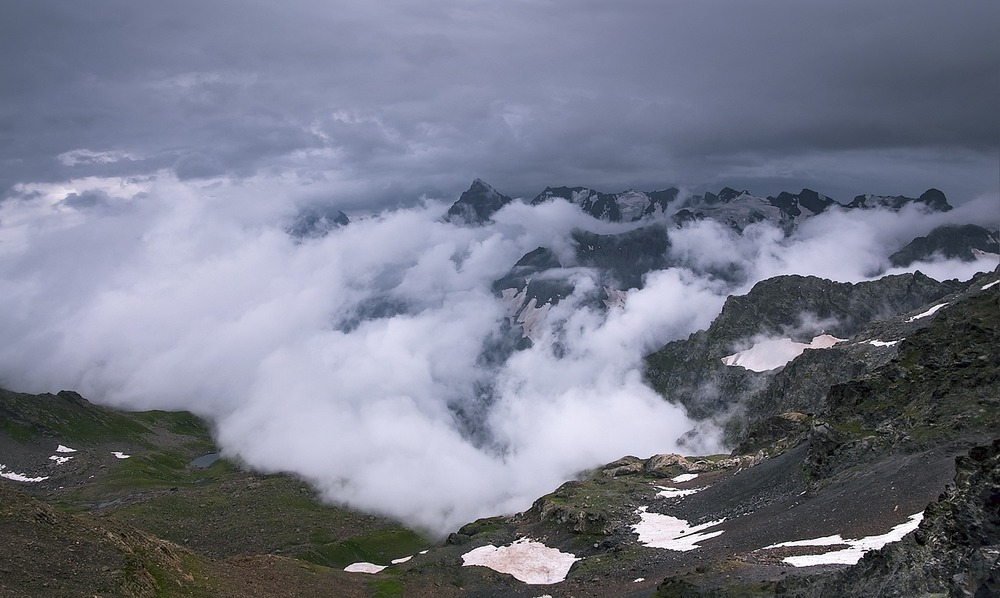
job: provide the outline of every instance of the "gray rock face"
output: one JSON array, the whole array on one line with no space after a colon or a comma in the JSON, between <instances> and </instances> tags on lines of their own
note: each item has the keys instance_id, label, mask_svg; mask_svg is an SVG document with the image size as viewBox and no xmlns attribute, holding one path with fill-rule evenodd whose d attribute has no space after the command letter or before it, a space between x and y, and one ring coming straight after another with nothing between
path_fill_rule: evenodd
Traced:
<instances>
[{"instance_id":1,"label":"gray rock face","mask_svg":"<svg viewBox=\"0 0 1000 598\"><path fill-rule=\"evenodd\" d=\"M926 191L918 198L912 198L904 196L858 195L846 207L850 209L856 209L886 208L897 210L909 204L917 203L932 211L946 212L951 210L952 206L948 203L944 193L937 189L931 188Z\"/></svg>"},{"instance_id":2,"label":"gray rock face","mask_svg":"<svg viewBox=\"0 0 1000 598\"><path fill-rule=\"evenodd\" d=\"M678 197L679 190L675 188L650 192L641 192L633 190L610 194L583 187L567 187L549 187L530 201L531 205L536 205L560 198L580 207L582 211L598 219L614 222L631 222L659 217L668 209L668 205Z\"/></svg>"},{"instance_id":3,"label":"gray rock face","mask_svg":"<svg viewBox=\"0 0 1000 598\"><path fill-rule=\"evenodd\" d=\"M893 266L905 267L915 262L929 259L936 255L949 259L953 258L965 261L974 261L978 253L1000 254L1000 244L997 233L976 225L969 225L946 225L938 227L925 237L918 237L888 258Z\"/></svg>"},{"instance_id":4,"label":"gray rock face","mask_svg":"<svg viewBox=\"0 0 1000 598\"><path fill-rule=\"evenodd\" d=\"M481 225L489 222L494 214L513 200L497 191L482 179L476 178L472 184L449 209L445 217L446 221L470 226Z\"/></svg>"},{"instance_id":5,"label":"gray rock face","mask_svg":"<svg viewBox=\"0 0 1000 598\"><path fill-rule=\"evenodd\" d=\"M666 228L655 224L618 234L603 235L581 230L573 230L572 237L576 248L575 262L567 266L591 268L599 279L598 290L585 301L596 307L610 304L619 290L642 288L644 274L670 266L667 255L669 240ZM537 317L544 317L544 310L569 296L575 290L567 271L550 249L539 247L523 256L507 274L493 283L492 290L507 301L511 320L523 326L526 335L531 336L531 328Z\"/></svg>"},{"instance_id":6,"label":"gray rock face","mask_svg":"<svg viewBox=\"0 0 1000 598\"><path fill-rule=\"evenodd\" d=\"M776 589L785 596L799 598L840 597L844 598L878 596L887 598L936 595L979 598L1000 595L1000 439L989 445L976 447L956 459L955 483L924 510L924 518L916 532L900 541L868 554L857 564L841 572L802 579L782 581Z\"/></svg>"},{"instance_id":7,"label":"gray rock face","mask_svg":"<svg viewBox=\"0 0 1000 598\"><path fill-rule=\"evenodd\" d=\"M878 345L865 344L849 350L835 346L829 349L808 351L781 370L759 372L723 365L722 358L751 345L755 338L787 337L803 343L822 333L849 340L872 322L904 314L965 287L954 281L938 282L919 273L887 277L859 284L839 283L814 277L782 276L760 282L746 295L729 297L719 315L708 329L671 343L647 357L647 379L654 388L669 400L682 403L695 418L708 418L738 407L754 407L742 416L748 424L785 411L818 411L831 381L841 376L852 377L881 362Z\"/></svg>"},{"instance_id":8,"label":"gray rock face","mask_svg":"<svg viewBox=\"0 0 1000 598\"><path fill-rule=\"evenodd\" d=\"M776 197L768 197L769 201L774 205L778 206L783 212L792 216L796 217L806 213L816 214L821 213L832 206L839 205L836 201L815 191L805 188L798 194L793 194L786 192L782 192Z\"/></svg>"}]
</instances>

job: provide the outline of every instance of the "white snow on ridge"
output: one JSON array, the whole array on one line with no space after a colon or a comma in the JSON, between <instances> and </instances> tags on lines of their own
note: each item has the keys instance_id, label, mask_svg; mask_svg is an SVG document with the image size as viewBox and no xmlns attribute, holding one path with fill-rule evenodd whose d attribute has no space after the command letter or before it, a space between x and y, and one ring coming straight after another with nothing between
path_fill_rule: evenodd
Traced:
<instances>
[{"instance_id":1,"label":"white snow on ridge","mask_svg":"<svg viewBox=\"0 0 1000 598\"><path fill-rule=\"evenodd\" d=\"M49 478L48 476L36 477L32 478L12 471L6 471L6 466L0 463L0 477L14 481L27 482L40 482Z\"/></svg>"},{"instance_id":2,"label":"white snow on ridge","mask_svg":"<svg viewBox=\"0 0 1000 598\"><path fill-rule=\"evenodd\" d=\"M349 572L366 573L370 574L379 573L387 567L366 562L357 562L359 563L354 563L345 567L344 571Z\"/></svg>"},{"instance_id":3,"label":"white snow on ridge","mask_svg":"<svg viewBox=\"0 0 1000 598\"><path fill-rule=\"evenodd\" d=\"M644 193L632 190L616 195L615 200L619 208L622 222L630 222L638 220L642 217L643 212L649 201L649 197Z\"/></svg>"},{"instance_id":4,"label":"white snow on ridge","mask_svg":"<svg viewBox=\"0 0 1000 598\"><path fill-rule=\"evenodd\" d=\"M61 456L53 455L49 457L49 459L56 462L57 466L63 464L72 459L74 457L68 456Z\"/></svg>"},{"instance_id":5,"label":"white snow on ridge","mask_svg":"<svg viewBox=\"0 0 1000 598\"><path fill-rule=\"evenodd\" d=\"M725 519L716 520L691 527L687 521L666 515L647 512L647 507L640 507L637 511L641 519L639 523L633 525L633 530L639 537L639 542L648 547L679 551L689 551L700 547L698 543L722 534L724 530L702 533L703 530L713 527L722 523Z\"/></svg>"},{"instance_id":6,"label":"white snow on ridge","mask_svg":"<svg viewBox=\"0 0 1000 598\"><path fill-rule=\"evenodd\" d=\"M736 366L757 372L769 371L785 365L797 357L807 349L826 349L846 340L837 338L831 335L825 334L814 337L809 344L796 342L788 338L764 340L754 344L751 348L722 358L723 363L728 366Z\"/></svg>"},{"instance_id":7,"label":"white snow on ridge","mask_svg":"<svg viewBox=\"0 0 1000 598\"><path fill-rule=\"evenodd\" d=\"M884 341L872 339L864 342L879 347L886 347L893 346L899 343L903 339L892 341Z\"/></svg>"},{"instance_id":8,"label":"white snow on ridge","mask_svg":"<svg viewBox=\"0 0 1000 598\"><path fill-rule=\"evenodd\" d=\"M981 290L986 290L996 285L1000 284L1000 280L998 280L991 283L989 283L981 287Z\"/></svg>"},{"instance_id":9,"label":"white snow on ridge","mask_svg":"<svg viewBox=\"0 0 1000 598\"><path fill-rule=\"evenodd\" d=\"M839 534L820 538L780 543L764 547L763 550L785 547L847 545L848 548L817 554L786 557L782 561L796 567L831 564L853 565L857 563L866 552L879 549L890 543L899 541L910 532L916 529L923 518L923 511L910 516L907 521L894 527L886 534L865 537L858 539L843 539Z\"/></svg>"},{"instance_id":10,"label":"white snow on ridge","mask_svg":"<svg viewBox=\"0 0 1000 598\"><path fill-rule=\"evenodd\" d=\"M116 458L121 459L126 459L130 458L130 455L124 453L119 451L113 451L112 453Z\"/></svg>"},{"instance_id":11,"label":"white snow on ridge","mask_svg":"<svg viewBox=\"0 0 1000 598\"><path fill-rule=\"evenodd\" d=\"M70 448L60 444L56 449L55 452L60 453L68 453L77 452L77 450L72 448Z\"/></svg>"},{"instance_id":12,"label":"white snow on ridge","mask_svg":"<svg viewBox=\"0 0 1000 598\"><path fill-rule=\"evenodd\" d=\"M404 557L391 560L391 564L400 564L405 563L412 559L413 558L412 554L411 556Z\"/></svg>"},{"instance_id":13,"label":"white snow on ridge","mask_svg":"<svg viewBox=\"0 0 1000 598\"><path fill-rule=\"evenodd\" d=\"M693 480L699 477L699 474L693 473L687 473L676 476L670 480L677 483L681 483Z\"/></svg>"},{"instance_id":14,"label":"white snow on ridge","mask_svg":"<svg viewBox=\"0 0 1000 598\"><path fill-rule=\"evenodd\" d=\"M493 545L488 545L477 548L463 555L463 566L484 566L498 572L509 574L524 583L533 585L558 583L564 581L572 564L580 559L570 553L565 553L525 537L518 540L508 546L497 547Z\"/></svg>"},{"instance_id":15,"label":"white snow on ridge","mask_svg":"<svg viewBox=\"0 0 1000 598\"><path fill-rule=\"evenodd\" d=\"M948 305L947 301L946 303L939 304L932 307L926 311L919 314L911 317L906 320L907 323L909 323L922 318L928 317L932 315L942 308Z\"/></svg>"}]
</instances>

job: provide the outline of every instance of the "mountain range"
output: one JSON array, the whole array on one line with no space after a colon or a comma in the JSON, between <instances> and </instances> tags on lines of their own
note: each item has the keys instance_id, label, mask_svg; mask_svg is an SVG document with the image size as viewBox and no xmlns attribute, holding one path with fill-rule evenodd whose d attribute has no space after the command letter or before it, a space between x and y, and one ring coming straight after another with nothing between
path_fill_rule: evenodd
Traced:
<instances>
[{"instance_id":1,"label":"mountain range","mask_svg":"<svg viewBox=\"0 0 1000 598\"><path fill-rule=\"evenodd\" d=\"M101 406L68 389L51 395L0 390L0 594L12 596L456 596L537 598L543 596L988 596L1000 594L1000 354L1000 266L967 279L936 280L919 271L873 275L854 283L800 275L771 276L750 285L753 274L737 260L698 261L683 250L685 227L706 224L737 239L764 225L788 237L814 215L839 210L946 212L952 209L943 193L932 188L917 198L864 195L844 205L809 189L763 198L730 188L694 197L678 191L603 193L582 187L548 187L528 204L568 201L594 221L573 230L567 245L540 246L517 259L489 288L506 310L506 325L483 346L477 364L488 370L555 333L554 350L569 340L560 308L615 314L661 269L694 269L731 293L705 328L647 351L643 364L644 383L698 423L679 443L696 451L700 436L717 429L730 453L630 455L579 473L519 513L498 513L438 536L393 519L323 502L313 487L293 475L260 472L217 445L212 425L187 412L123 411ZM974 260L1000 253L997 231L976 225L947 224L900 242L887 259L900 268L935 258ZM462 227L484 226L515 201L478 179L443 215L443 222ZM284 230L302 244L354 225L344 213L314 205L298 214ZM339 326L344 330L406 310L389 298ZM454 412L474 435L479 416L466 405ZM486 382L476 391L487 404L493 391Z\"/></svg>"}]
</instances>

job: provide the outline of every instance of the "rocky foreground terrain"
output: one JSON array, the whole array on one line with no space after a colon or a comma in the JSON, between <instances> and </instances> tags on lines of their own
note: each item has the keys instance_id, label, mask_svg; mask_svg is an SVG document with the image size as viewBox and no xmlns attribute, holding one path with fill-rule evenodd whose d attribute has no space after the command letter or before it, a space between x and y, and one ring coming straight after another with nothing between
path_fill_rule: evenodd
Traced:
<instances>
[{"instance_id":1,"label":"rocky foreground terrain","mask_svg":"<svg viewBox=\"0 0 1000 598\"><path fill-rule=\"evenodd\" d=\"M849 337L827 349L806 350L784 366L763 372L738 406L757 410L733 436L739 443L731 455L626 457L570 480L522 513L471 522L444 539L430 539L395 522L319 503L307 485L284 475L259 475L217 454L208 426L188 413L125 413L99 407L70 391L48 396L0 392L0 594L7 596L637 596L994 596L1000 587L1000 495L998 425L1000 418L1000 273L993 271L965 283L934 283L918 277L890 283L924 289L930 301L886 318L858 316L837 333ZM830 282L786 277L780 283L790 297L831 297ZM718 319L735 318L741 305L763 314L754 292L731 301ZM692 360L707 362L712 328L690 338ZM839 292L863 298L866 287L857 285ZM716 359L710 367L746 371ZM817 379L817 368L837 372Z\"/></svg>"}]
</instances>

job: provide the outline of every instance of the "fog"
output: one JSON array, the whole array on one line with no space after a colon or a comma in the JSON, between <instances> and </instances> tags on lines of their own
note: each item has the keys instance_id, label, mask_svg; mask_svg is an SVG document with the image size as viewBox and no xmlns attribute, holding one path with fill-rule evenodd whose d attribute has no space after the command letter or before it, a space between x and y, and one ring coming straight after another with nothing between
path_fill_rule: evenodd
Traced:
<instances>
[{"instance_id":1,"label":"fog","mask_svg":"<svg viewBox=\"0 0 1000 598\"><path fill-rule=\"evenodd\" d=\"M929 215L917 210L832 212L811 218L788 237L766 224L753 225L740 235L706 220L671 233L671 250L685 265L648 274L643 289L630 291L624 306L598 311L583 300L599 279L587 268L568 269L577 291L551 309L535 343L529 349L484 357L484 349L506 342L505 307L490 288L523 254L544 245L573 267L570 231L579 227L606 234L629 226L597 222L562 200L534 207L515 201L485 227L461 227L441 221L453 198L423 199L414 207L364 215L320 238L295 239L284 232L304 201L288 193L281 179L183 181L165 172L139 180L95 178L58 185L21 186L18 195L0 204L0 385L22 392L73 390L96 402L128 409L187 409L210 420L224 454L260 471L293 473L309 481L329 501L392 516L439 535L475 518L520 510L580 471L630 454L644 456L679 450L692 455L723 451L717 432L706 426L680 450L676 439L696 426L679 406L670 405L643 383L642 357L667 342L708 326L729 294L745 292L758 280L783 273L813 274L844 281L863 281L887 269L887 256L912 238L946 222L996 223L997 197L972 198L950 213ZM918 264L911 267L939 277L966 278L997 263L986 258L979 262ZM727 263L742 269L746 279L732 284L699 272Z\"/></svg>"}]
</instances>

